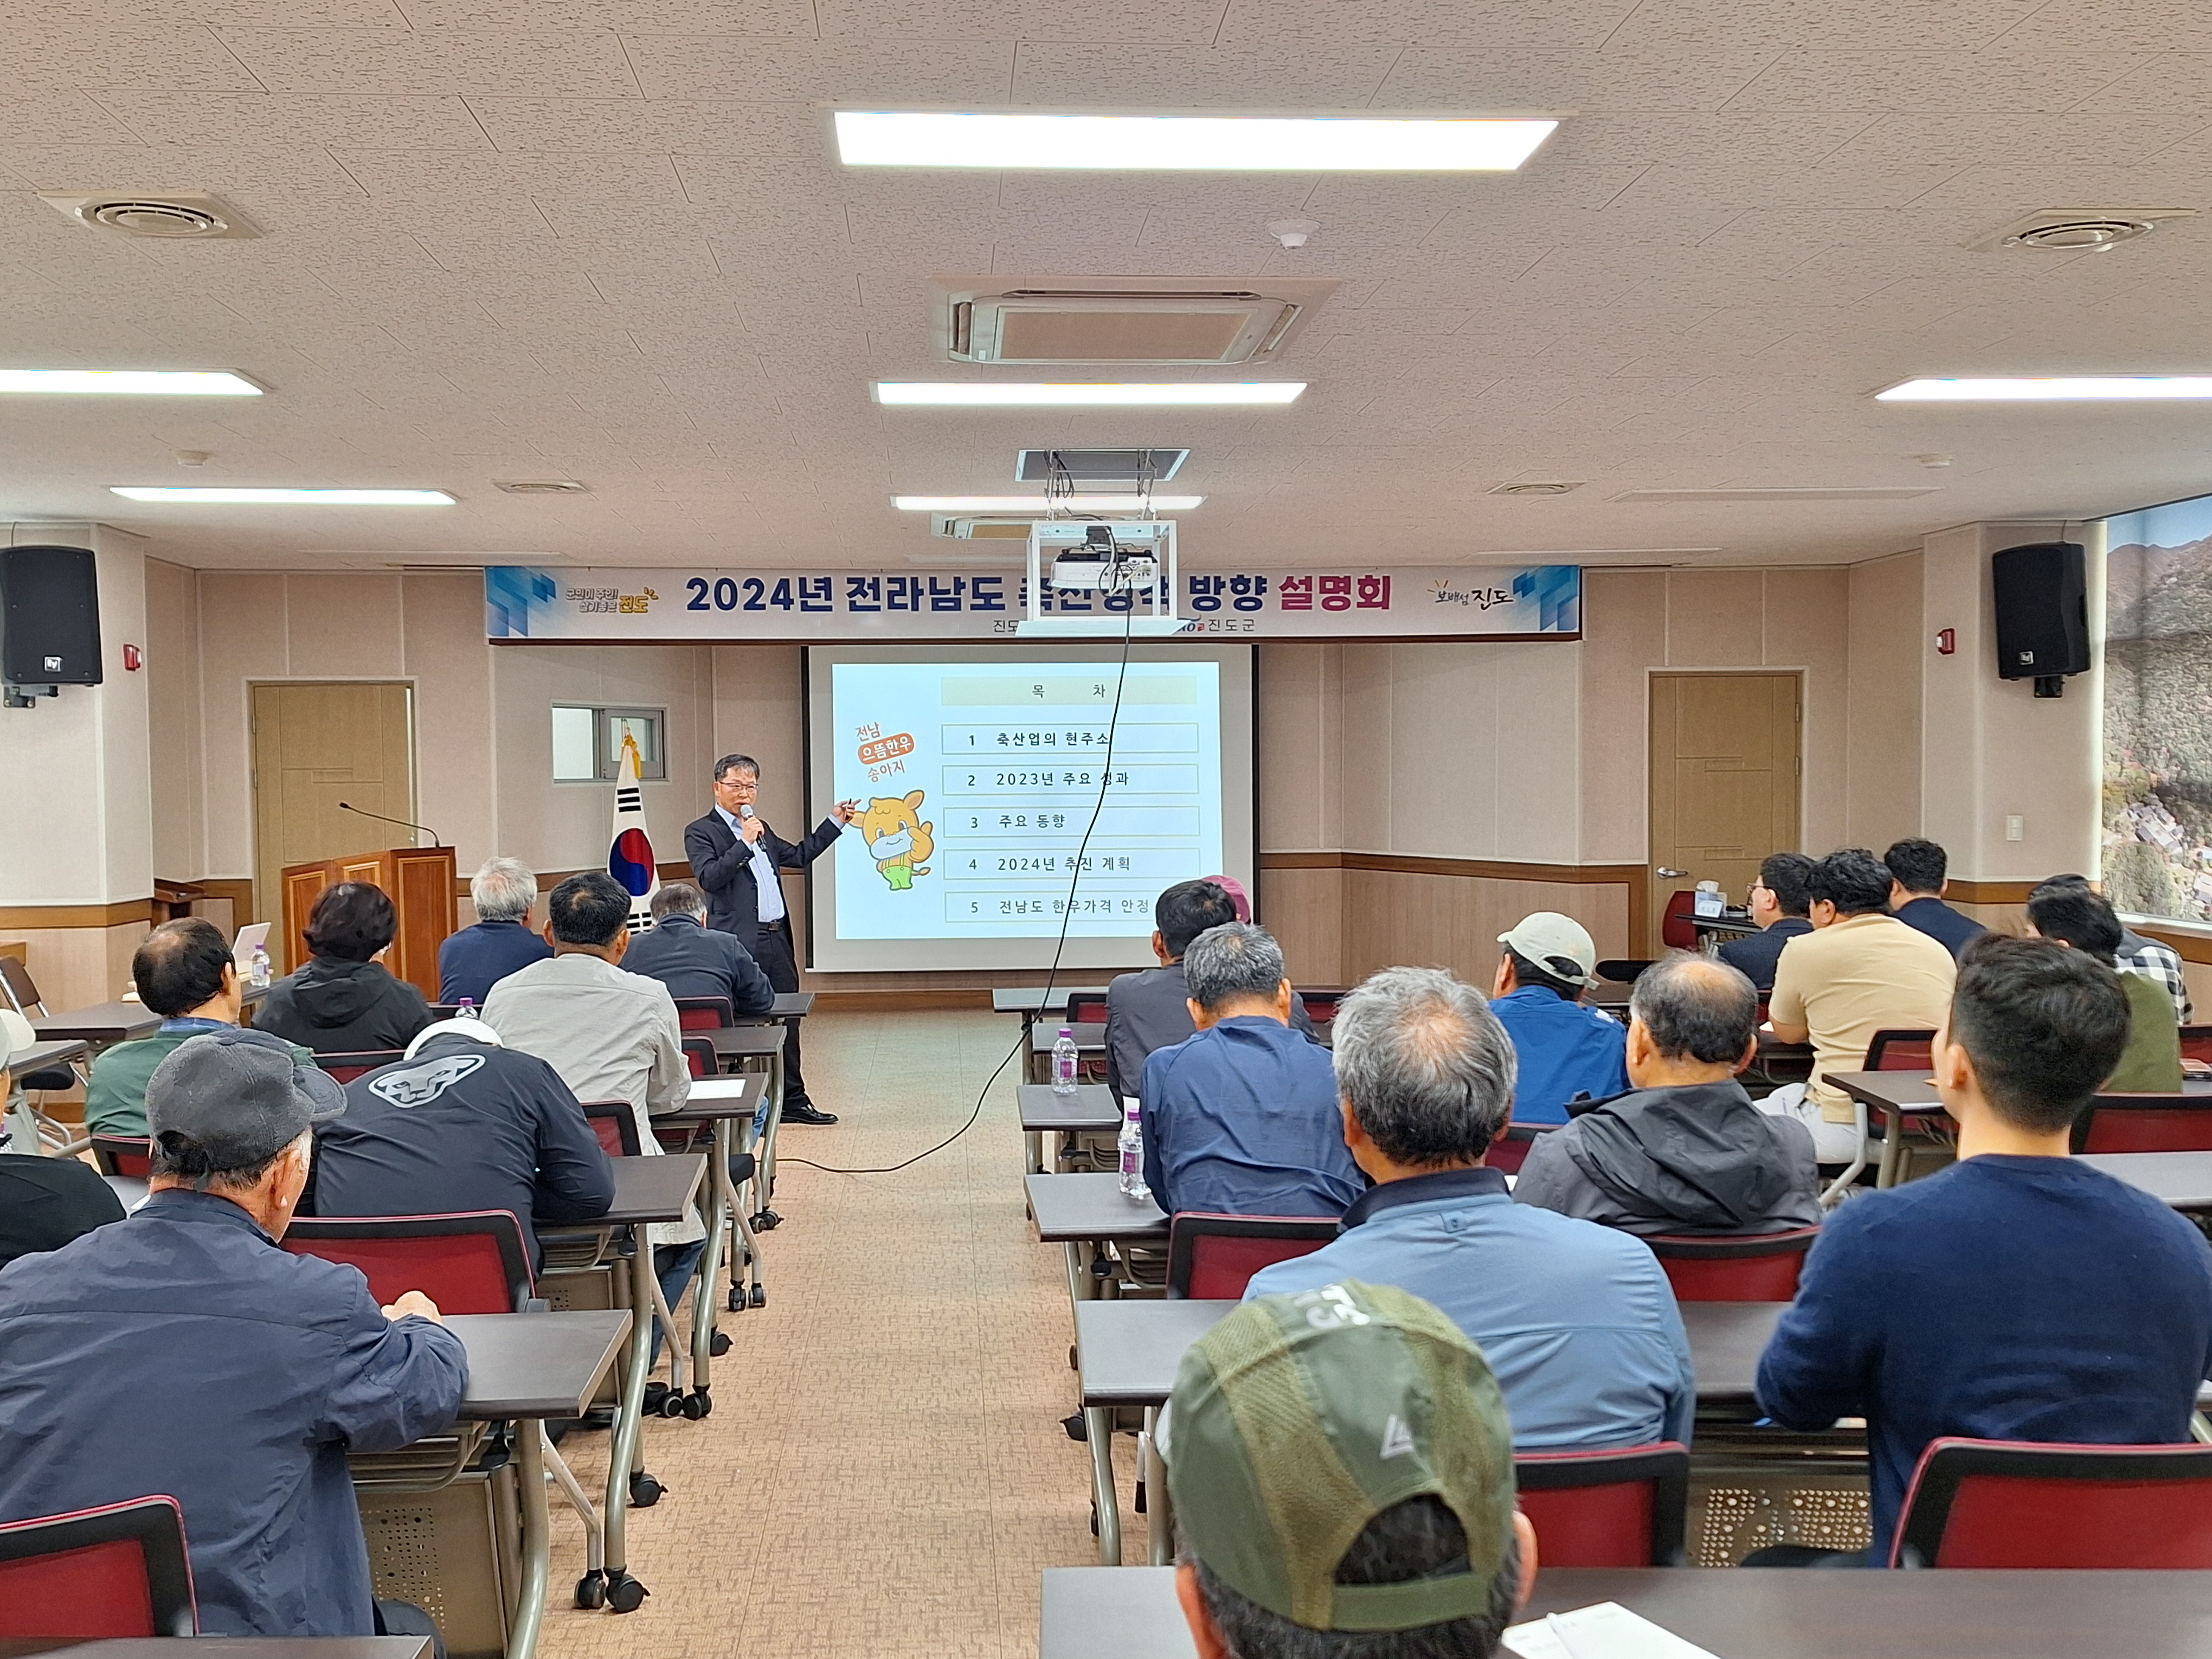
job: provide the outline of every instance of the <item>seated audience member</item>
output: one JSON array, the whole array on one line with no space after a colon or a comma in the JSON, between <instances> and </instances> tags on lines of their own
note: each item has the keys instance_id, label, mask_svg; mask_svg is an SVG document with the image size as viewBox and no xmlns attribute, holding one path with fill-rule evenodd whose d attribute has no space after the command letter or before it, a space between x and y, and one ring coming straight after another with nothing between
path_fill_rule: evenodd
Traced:
<instances>
[{"instance_id":1,"label":"seated audience member","mask_svg":"<svg viewBox=\"0 0 2212 1659\"><path fill-rule=\"evenodd\" d=\"M1948 854L1941 846L1925 839L1910 838L1893 843L1881 858L1893 879L1889 903L1895 918L1942 942L1955 958L1972 939L1987 931L1984 926L1944 903L1942 896L1948 887Z\"/></svg>"},{"instance_id":2,"label":"seated audience member","mask_svg":"<svg viewBox=\"0 0 2212 1659\"><path fill-rule=\"evenodd\" d=\"M624 1100L631 1108L643 1154L661 1153L649 1119L680 1108L690 1097L690 1073L681 1048L679 1020L669 990L658 981L620 968L629 941L629 893L604 871L586 871L562 880L548 897L554 956L511 974L494 987L481 1015L507 1048L547 1060L580 1103ZM647 1229L662 1288L673 1311L703 1249L704 1227L696 1210L680 1222L653 1224Z\"/></svg>"},{"instance_id":3,"label":"seated audience member","mask_svg":"<svg viewBox=\"0 0 2212 1659\"><path fill-rule=\"evenodd\" d=\"M144 1102L146 1084L161 1061L191 1036L239 1025L242 994L231 950L219 928L204 919L186 916L156 926L133 953L132 981L145 1008L164 1018L155 1036L110 1046L94 1061L86 1096L85 1125L92 1133L143 1138L147 1133ZM312 1058L308 1049L295 1050L301 1059Z\"/></svg>"},{"instance_id":4,"label":"seated audience member","mask_svg":"<svg viewBox=\"0 0 2212 1659\"><path fill-rule=\"evenodd\" d=\"M1194 1031L1182 959L1190 942L1209 928L1249 917L1238 915L1232 896L1212 877L1171 885L1155 901L1152 945L1158 967L1121 975L1109 983L1104 1039L1109 1085L1116 1101L1139 1097L1146 1059L1153 1051L1187 1040ZM1302 1035L1311 1036L1312 1023L1294 992L1291 1022Z\"/></svg>"},{"instance_id":5,"label":"seated audience member","mask_svg":"<svg viewBox=\"0 0 2212 1659\"><path fill-rule=\"evenodd\" d=\"M57 1249L94 1229L125 1218L125 1210L116 1194L94 1170L78 1159L13 1152L6 1121L0 1119L0 1270L19 1258ZM5 1033L0 1033L0 1049L6 1046Z\"/></svg>"},{"instance_id":6,"label":"seated audience member","mask_svg":"<svg viewBox=\"0 0 2212 1659\"><path fill-rule=\"evenodd\" d=\"M1863 1069L1871 1037L1881 1030L1932 1030L1941 1022L1957 971L1950 952L1928 934L1902 923L1887 912L1893 877L1868 849L1845 848L1820 860L1808 882L1813 932L1791 941L1781 957L1769 1006L1771 1030L1781 1042L1813 1044L1816 1055L1809 1083L1788 1084L1759 1103L1761 1111L1796 1116L1812 1131L1820 1162L1846 1164L1858 1155L1854 1103L1843 1091L1824 1081L1828 1073Z\"/></svg>"},{"instance_id":7,"label":"seated audience member","mask_svg":"<svg viewBox=\"0 0 2212 1659\"><path fill-rule=\"evenodd\" d=\"M764 972L734 935L707 927L708 903L703 890L688 882L674 882L660 885L650 902L653 928L631 939L623 961L626 970L659 980L673 998L716 996L729 998L736 1015L768 1013L776 995Z\"/></svg>"},{"instance_id":8,"label":"seated audience member","mask_svg":"<svg viewBox=\"0 0 2212 1659\"><path fill-rule=\"evenodd\" d=\"M1264 1268L1249 1282L1245 1297L1312 1291L1349 1279L1397 1286L1435 1303L1483 1351L1504 1391L1520 1449L1615 1448L1690 1437L1694 1402L1691 1356L1671 1285L1647 1246L1630 1234L1514 1202L1503 1176L1482 1162L1509 1117L1515 1082L1515 1048L1479 993L1441 970L1396 967L1370 977L1342 1003L1334 1027L1334 1061L1347 1143L1358 1164L1378 1184L1344 1212L1340 1237L1317 1251Z\"/></svg>"},{"instance_id":9,"label":"seated audience member","mask_svg":"<svg viewBox=\"0 0 2212 1659\"><path fill-rule=\"evenodd\" d=\"M230 1030L194 1036L161 1062L147 1087L147 1112L155 1145L150 1198L132 1215L49 1254L21 1259L0 1276L0 1521L15 1521L166 1493L180 1504L203 1632L222 1636L362 1637L377 1632L370 1566L346 1454L395 1449L453 1423L467 1381L466 1352L419 1291L380 1309L356 1268L278 1250L309 1171L311 1130L345 1109L340 1085L265 1032Z\"/></svg>"},{"instance_id":10,"label":"seated audience member","mask_svg":"<svg viewBox=\"0 0 2212 1659\"><path fill-rule=\"evenodd\" d=\"M2140 975L2165 986L2172 1000L2177 1024L2186 1025L2193 1022L2193 1008L2180 956L2172 947L2136 933L2122 921L2122 936L2113 965L2121 975ZM2094 890L2086 878L2074 872L2047 877L2033 891L2037 893L2063 885Z\"/></svg>"},{"instance_id":11,"label":"seated audience member","mask_svg":"<svg viewBox=\"0 0 2212 1659\"><path fill-rule=\"evenodd\" d=\"M2117 975L2130 1004L2127 1043L2115 1068L2100 1087L2104 1092L2176 1093L2183 1087L2179 1029L2171 1019L2172 1002L2168 993L2154 980L2137 973ZM2109 902L2087 886L2039 887L2027 905L2028 921L2039 937L2080 951L2108 967L2114 967L2122 927Z\"/></svg>"},{"instance_id":12,"label":"seated audience member","mask_svg":"<svg viewBox=\"0 0 2212 1659\"><path fill-rule=\"evenodd\" d=\"M1155 1050L1146 1061L1143 1081L1145 1175L1162 1210L1254 1215L1335 1216L1361 1194L1365 1184L1346 1148L1330 1053L1289 1028L1291 994L1280 948L1264 928L1231 921L1210 929L1192 941L1182 962L1196 1034L1181 1043Z\"/></svg>"},{"instance_id":13,"label":"seated audience member","mask_svg":"<svg viewBox=\"0 0 2212 1659\"><path fill-rule=\"evenodd\" d=\"M1756 1387L1760 1408L1789 1429L1810 1431L1850 1415L1868 1419L1875 1563L1885 1562L1910 1476L1927 1443L1942 1436L2095 1444L2187 1443L2198 1385L2212 1370L2212 1255L2195 1227L2154 1198L2067 1156L2073 1122L2123 1054L2130 1012L2118 977L2085 951L1992 934L1976 940L1961 957L1955 994L1935 1046L1933 1069L1942 1103L1958 1125L1958 1163L1924 1180L1856 1196L1832 1215L1808 1260L1801 1288L1760 1360Z\"/></svg>"},{"instance_id":14,"label":"seated audience member","mask_svg":"<svg viewBox=\"0 0 2212 1659\"><path fill-rule=\"evenodd\" d=\"M435 1024L417 1036L404 1060L362 1075L347 1085L348 1110L317 1132L309 1213L323 1217L407 1216L504 1209L520 1221L534 1269L543 1261L534 1227L587 1222L606 1212L615 1194L612 1165L576 1097L544 1060L504 1047L495 1031L480 1018Z\"/></svg>"},{"instance_id":15,"label":"seated audience member","mask_svg":"<svg viewBox=\"0 0 2212 1659\"><path fill-rule=\"evenodd\" d=\"M288 1038L320 1054L400 1049L432 1019L426 1000L413 984L395 978L376 958L391 943L396 931L396 914L388 896L371 883L339 883L319 895L304 932L313 956L308 964L272 983L253 1017L255 1028Z\"/></svg>"},{"instance_id":16,"label":"seated audience member","mask_svg":"<svg viewBox=\"0 0 2212 1659\"><path fill-rule=\"evenodd\" d=\"M1165 1456L1179 1538L1176 1589L1200 1659L1489 1659L1535 1580L1539 1540L1516 1500L1511 1422L1486 1358L1434 1307L1399 1290L1352 1281L1294 1297L1270 1297L1237 1308L1184 1353L1173 1394Z\"/></svg>"},{"instance_id":17,"label":"seated audience member","mask_svg":"<svg viewBox=\"0 0 2212 1659\"><path fill-rule=\"evenodd\" d=\"M1567 1121L1567 1103L1580 1097L1602 1100L1629 1088L1625 1060L1626 1030L1617 1020L1581 1001L1595 971L1595 947L1588 932L1569 916L1540 911L1527 917L1498 940L1507 947L1495 977L1491 1009L1510 1037L1517 1057L1519 1083L1512 1112L1513 1121L1555 1125Z\"/></svg>"},{"instance_id":18,"label":"seated audience member","mask_svg":"<svg viewBox=\"0 0 2212 1659\"><path fill-rule=\"evenodd\" d=\"M1761 927L1759 934L1730 939L1718 946L1717 957L1745 975L1758 991L1771 991L1781 951L1791 939L1811 932L1807 883L1815 862L1802 853L1788 852L1771 854L1762 861L1759 878L1748 896L1750 918Z\"/></svg>"},{"instance_id":19,"label":"seated audience member","mask_svg":"<svg viewBox=\"0 0 2212 1659\"><path fill-rule=\"evenodd\" d=\"M1253 911L1249 895L1242 883L1226 874L1213 874L1199 878L1220 887L1228 896L1235 913L1235 920L1249 923L1253 919Z\"/></svg>"},{"instance_id":20,"label":"seated audience member","mask_svg":"<svg viewBox=\"0 0 2212 1659\"><path fill-rule=\"evenodd\" d=\"M1634 982L1626 1051L1632 1091L1573 1116L1564 1128L1535 1138L1513 1189L1516 1200L1644 1235L1675 1233L1755 1234L1820 1224L1822 1215L1811 1133L1797 1121L1761 1114L1735 1076L1756 1054L1757 996L1749 981L1732 967L1708 957L1677 951L1645 970Z\"/></svg>"},{"instance_id":21,"label":"seated audience member","mask_svg":"<svg viewBox=\"0 0 2212 1659\"><path fill-rule=\"evenodd\" d=\"M477 921L449 935L439 946L440 1002L453 1006L467 1000L481 1006L493 984L510 972L550 956L551 947L527 925L538 893L536 875L529 867L514 858L496 857L487 861L471 880L471 897Z\"/></svg>"}]
</instances>

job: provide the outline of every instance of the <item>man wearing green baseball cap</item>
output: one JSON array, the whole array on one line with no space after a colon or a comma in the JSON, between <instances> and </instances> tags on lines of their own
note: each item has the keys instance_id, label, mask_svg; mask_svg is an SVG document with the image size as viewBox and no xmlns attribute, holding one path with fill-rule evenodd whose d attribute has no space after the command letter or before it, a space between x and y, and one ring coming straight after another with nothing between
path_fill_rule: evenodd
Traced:
<instances>
[{"instance_id":1,"label":"man wearing green baseball cap","mask_svg":"<svg viewBox=\"0 0 2212 1659\"><path fill-rule=\"evenodd\" d=\"M1534 1582L1537 1562L1535 1532L1516 1507L1511 1430L1502 1395L1482 1354L1447 1316L1409 1291L1347 1279L1297 1293L1262 1297L1236 1310L1185 1353L1174 1389L1164 1449L1180 1539L1177 1592L1200 1659L1489 1659Z\"/></svg>"}]
</instances>

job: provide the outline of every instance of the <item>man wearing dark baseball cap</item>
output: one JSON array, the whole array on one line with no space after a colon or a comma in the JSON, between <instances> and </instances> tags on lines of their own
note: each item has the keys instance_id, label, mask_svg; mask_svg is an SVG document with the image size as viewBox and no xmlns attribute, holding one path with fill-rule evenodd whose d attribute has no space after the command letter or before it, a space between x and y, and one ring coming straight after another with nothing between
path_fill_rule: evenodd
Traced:
<instances>
[{"instance_id":1,"label":"man wearing dark baseball cap","mask_svg":"<svg viewBox=\"0 0 2212 1659\"><path fill-rule=\"evenodd\" d=\"M281 1039L254 1030L229 1030L191 1038L156 1067L145 1091L153 1146L151 1194L134 1215L47 1254L22 1257L0 1276L0 1522L165 1493L182 1508L204 1633L301 1637L373 1635L380 1620L346 1452L392 1450L453 1424L467 1381L465 1351L418 1291L380 1309L358 1270L278 1249L307 1176L312 1127L344 1111L343 1090Z\"/></svg>"},{"instance_id":2,"label":"man wearing dark baseball cap","mask_svg":"<svg viewBox=\"0 0 2212 1659\"><path fill-rule=\"evenodd\" d=\"M1537 1563L1535 1531L1516 1506L1511 1431L1502 1395L1481 1353L1446 1315L1408 1291L1348 1279L1302 1292L1263 1297L1241 1305L1185 1353L1173 1392L1164 1449L1180 1542L1177 1591L1200 1659L1268 1659L1357 1652L1364 1659L1489 1659L1534 1582Z\"/></svg>"}]
</instances>

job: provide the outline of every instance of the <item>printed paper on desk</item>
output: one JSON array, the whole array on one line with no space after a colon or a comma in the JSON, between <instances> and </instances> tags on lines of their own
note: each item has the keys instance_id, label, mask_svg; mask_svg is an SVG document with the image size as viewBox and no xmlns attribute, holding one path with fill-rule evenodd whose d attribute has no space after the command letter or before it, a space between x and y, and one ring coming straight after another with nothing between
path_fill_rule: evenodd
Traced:
<instances>
[{"instance_id":1,"label":"printed paper on desk","mask_svg":"<svg viewBox=\"0 0 2212 1659\"><path fill-rule=\"evenodd\" d=\"M687 1099L702 1102L742 1101L749 1083L748 1078L732 1076L692 1079Z\"/></svg>"},{"instance_id":2,"label":"printed paper on desk","mask_svg":"<svg viewBox=\"0 0 2212 1659\"><path fill-rule=\"evenodd\" d=\"M1505 1648L1521 1659L1716 1659L1716 1656L1614 1602L1607 1601L1510 1627L1503 1633Z\"/></svg>"}]
</instances>

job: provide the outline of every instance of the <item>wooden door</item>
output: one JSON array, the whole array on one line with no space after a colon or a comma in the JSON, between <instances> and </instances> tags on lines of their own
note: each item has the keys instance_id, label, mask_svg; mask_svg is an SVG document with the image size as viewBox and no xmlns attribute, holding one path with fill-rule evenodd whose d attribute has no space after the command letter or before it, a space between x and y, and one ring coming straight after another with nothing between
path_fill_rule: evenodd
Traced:
<instances>
[{"instance_id":1,"label":"wooden door","mask_svg":"<svg viewBox=\"0 0 2212 1659\"><path fill-rule=\"evenodd\" d=\"M405 829L339 811L339 800L392 818L415 817L410 687L399 683L286 683L255 684L252 689L252 782L256 835L256 917L272 920L281 914L280 871L283 866L416 842ZM273 929L268 945L279 973L296 965L281 959L288 951Z\"/></svg>"},{"instance_id":2,"label":"wooden door","mask_svg":"<svg viewBox=\"0 0 2212 1659\"><path fill-rule=\"evenodd\" d=\"M1799 847L1802 708L1800 678L1796 673L1656 673L1651 678L1649 757L1650 951L1658 955L1665 907L1671 894L1709 879L1717 881L1731 904L1743 904L1765 856Z\"/></svg>"}]
</instances>

